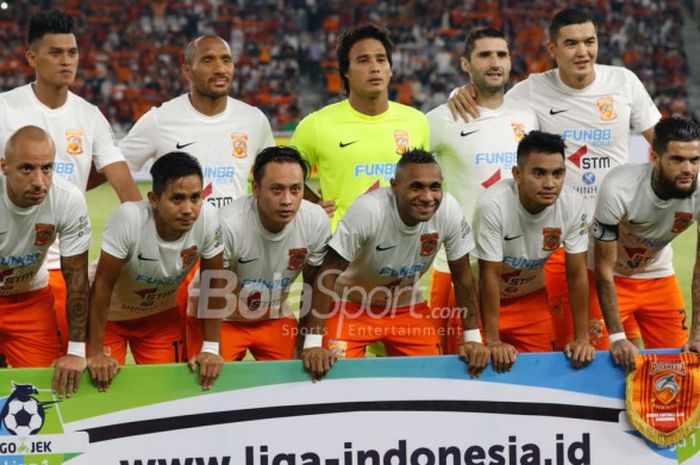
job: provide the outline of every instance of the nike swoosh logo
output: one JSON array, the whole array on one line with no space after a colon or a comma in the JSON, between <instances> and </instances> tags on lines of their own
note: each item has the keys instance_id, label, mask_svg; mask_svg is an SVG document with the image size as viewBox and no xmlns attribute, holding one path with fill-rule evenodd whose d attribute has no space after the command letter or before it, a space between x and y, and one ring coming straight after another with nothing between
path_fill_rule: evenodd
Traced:
<instances>
[{"instance_id":1,"label":"nike swoosh logo","mask_svg":"<svg viewBox=\"0 0 700 465\"><path fill-rule=\"evenodd\" d=\"M339 142L339 146L340 148L344 148L357 142L359 141L357 140L353 140L355 141L347 142L348 143Z\"/></svg>"},{"instance_id":2,"label":"nike swoosh logo","mask_svg":"<svg viewBox=\"0 0 700 465\"><path fill-rule=\"evenodd\" d=\"M252 262L258 259L257 256L256 258L250 259L244 260L246 259L240 258L238 259L238 263L240 264L244 264Z\"/></svg>"},{"instance_id":3,"label":"nike swoosh logo","mask_svg":"<svg viewBox=\"0 0 700 465\"><path fill-rule=\"evenodd\" d=\"M140 252L137 257L139 260L148 261L158 261L158 259L152 258L150 258L144 257Z\"/></svg>"},{"instance_id":4,"label":"nike swoosh logo","mask_svg":"<svg viewBox=\"0 0 700 465\"><path fill-rule=\"evenodd\" d=\"M479 130L472 130L474 131L469 131L467 132L461 131L460 134L463 138L464 137L468 136L477 132L479 132Z\"/></svg>"},{"instance_id":5,"label":"nike swoosh logo","mask_svg":"<svg viewBox=\"0 0 700 465\"><path fill-rule=\"evenodd\" d=\"M629 223L633 225L642 225L646 223L644 222L640 222L632 220L628 220Z\"/></svg>"},{"instance_id":6,"label":"nike swoosh logo","mask_svg":"<svg viewBox=\"0 0 700 465\"><path fill-rule=\"evenodd\" d=\"M0 236L1 236L7 233L7 231L3 231L5 232L0 232Z\"/></svg>"},{"instance_id":7,"label":"nike swoosh logo","mask_svg":"<svg viewBox=\"0 0 700 465\"><path fill-rule=\"evenodd\" d=\"M377 251L384 251L395 248L396 246L396 245L385 247L380 246L382 245L377 245L376 248Z\"/></svg>"},{"instance_id":8,"label":"nike swoosh logo","mask_svg":"<svg viewBox=\"0 0 700 465\"><path fill-rule=\"evenodd\" d=\"M183 144L182 144L178 142L176 144L176 148L178 149L182 149L191 145L195 143L197 141L194 141L189 143Z\"/></svg>"},{"instance_id":9,"label":"nike swoosh logo","mask_svg":"<svg viewBox=\"0 0 700 465\"><path fill-rule=\"evenodd\" d=\"M551 116L552 115L555 115L568 111L568 109L556 110L555 110L551 108L549 112Z\"/></svg>"},{"instance_id":10,"label":"nike swoosh logo","mask_svg":"<svg viewBox=\"0 0 700 465\"><path fill-rule=\"evenodd\" d=\"M504 238L505 241L509 241L514 240L522 236L522 234L514 236L510 236L506 235Z\"/></svg>"}]
</instances>

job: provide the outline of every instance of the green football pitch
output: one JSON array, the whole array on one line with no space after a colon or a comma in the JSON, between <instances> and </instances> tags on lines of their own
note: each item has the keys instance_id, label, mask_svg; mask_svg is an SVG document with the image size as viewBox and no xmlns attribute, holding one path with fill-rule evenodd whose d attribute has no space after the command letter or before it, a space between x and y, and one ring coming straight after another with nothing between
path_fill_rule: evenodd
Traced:
<instances>
[{"instance_id":1,"label":"green football pitch","mask_svg":"<svg viewBox=\"0 0 700 465\"><path fill-rule=\"evenodd\" d=\"M105 223L111 213L118 204L118 199L109 185L105 184L87 193L87 200L93 232L93 242L90 252L90 261L98 258L102 231ZM688 310L690 310L690 293L692 270L695 258L696 228L690 227L672 243L674 251L674 265ZM150 183L138 183L145 199ZM428 287L429 273L426 273L423 279L423 285ZM688 320L690 322L690 313Z\"/></svg>"}]
</instances>

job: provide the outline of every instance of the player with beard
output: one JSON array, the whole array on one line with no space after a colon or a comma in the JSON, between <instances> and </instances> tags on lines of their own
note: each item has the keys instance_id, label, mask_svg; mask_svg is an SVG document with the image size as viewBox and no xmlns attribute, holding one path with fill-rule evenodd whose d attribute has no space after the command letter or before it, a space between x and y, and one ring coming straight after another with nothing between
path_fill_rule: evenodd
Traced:
<instances>
[{"instance_id":1,"label":"player with beard","mask_svg":"<svg viewBox=\"0 0 700 465\"><path fill-rule=\"evenodd\" d=\"M206 35L193 40L185 47L182 73L190 85L190 92L163 103L160 107L155 107L140 118L119 145L122 152L135 169L141 169L148 159L156 159L171 151L185 151L195 157L201 165L204 178L202 199L219 209L245 195L247 191L249 173L256 155L265 148L274 145L273 134L268 120L261 110L229 96L234 73L234 64L229 46L220 36ZM198 330L199 324L194 314L197 306L188 301L188 286L197 287L199 280L195 277L198 268L194 267L183 283L178 295L178 305L182 315L188 326L187 337L191 334L194 340L202 340ZM187 353L190 358L198 352L198 347L188 347ZM189 312L190 318L184 318Z\"/></svg>"},{"instance_id":2,"label":"player with beard","mask_svg":"<svg viewBox=\"0 0 700 465\"><path fill-rule=\"evenodd\" d=\"M700 351L700 308L694 308L700 300L700 253L696 258L692 284L693 308L692 334L688 339L685 306L672 264L672 253L670 242L692 224L700 214L700 193L697 188L698 165L700 161L700 129L696 123L683 118L668 118L660 121L654 128L652 162L640 165L626 165L612 169L600 189L592 229L595 251L594 271L600 306L610 333L610 351L614 361L629 370L634 368L638 347L627 339L624 328L626 319L636 318L646 348L682 347L687 342L687 348Z\"/></svg>"}]
</instances>

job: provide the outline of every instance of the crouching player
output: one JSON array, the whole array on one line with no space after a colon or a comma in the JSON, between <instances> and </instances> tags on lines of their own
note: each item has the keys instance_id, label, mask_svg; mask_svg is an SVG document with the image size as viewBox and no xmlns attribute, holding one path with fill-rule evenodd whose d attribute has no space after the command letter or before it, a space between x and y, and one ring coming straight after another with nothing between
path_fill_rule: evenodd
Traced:
<instances>
[{"instance_id":1,"label":"crouching player","mask_svg":"<svg viewBox=\"0 0 700 465\"><path fill-rule=\"evenodd\" d=\"M397 164L396 175L389 188L382 188L359 197L350 207L338 225L314 288L312 308L302 358L306 368L316 380L325 374L337 357L362 357L369 343L382 340L389 355L440 355L439 319L432 319L419 287L419 279L429 268L440 246L444 244L456 294L457 305L462 309L465 340L459 351L462 358L468 362L470 374L475 376L488 364L489 352L482 344L478 326L478 305L473 278L469 264L469 253L474 245L470 228L454 198L448 194L443 195L441 171L433 155L422 150L414 149L405 153ZM335 304L330 315L332 296Z\"/></svg>"},{"instance_id":2,"label":"crouching player","mask_svg":"<svg viewBox=\"0 0 700 465\"><path fill-rule=\"evenodd\" d=\"M297 322L291 311L288 299L290 287L301 272L308 290L326 253L331 231L329 217L319 205L302 200L308 166L295 149L290 147L269 147L258 154L253 167L253 194L236 200L220 211L226 266L235 273L236 285L234 293L236 300L235 310L223 322L221 332L221 353L226 361L242 359L248 349L257 360L294 359L298 331Z\"/></svg>"},{"instance_id":3,"label":"crouching player","mask_svg":"<svg viewBox=\"0 0 700 465\"><path fill-rule=\"evenodd\" d=\"M520 141L517 152L517 165L513 167L513 179L503 180L486 190L478 202L475 217L476 255L479 259L480 275L480 295L484 335L495 371L508 371L515 361L517 351L532 352L550 351L553 347L554 336L544 279L544 265L549 256L563 244L565 252L567 280L574 319L574 340L566 344L565 351L576 368L592 361L595 351L588 338L588 285L586 263L586 253L588 245L587 220L582 200L576 192L564 186L565 168L565 144L560 136L533 130Z\"/></svg>"},{"instance_id":4,"label":"crouching player","mask_svg":"<svg viewBox=\"0 0 700 465\"><path fill-rule=\"evenodd\" d=\"M99 261L91 293L88 367L100 390L106 390L120 364L124 364L128 342L137 364L173 363L181 361L183 332L176 304L176 293L179 285L200 256L202 270L219 270L223 268L223 250L217 213L214 207L202 201L202 172L198 161L186 153L171 152L158 159L152 166L153 191L148 193L148 201L124 203L112 214L104 230ZM200 353L190 360L191 369L199 365L201 386L207 390L219 374L223 361L219 354L219 340L220 318L201 319L205 343ZM217 303L210 300L209 305L213 307Z\"/></svg>"}]
</instances>

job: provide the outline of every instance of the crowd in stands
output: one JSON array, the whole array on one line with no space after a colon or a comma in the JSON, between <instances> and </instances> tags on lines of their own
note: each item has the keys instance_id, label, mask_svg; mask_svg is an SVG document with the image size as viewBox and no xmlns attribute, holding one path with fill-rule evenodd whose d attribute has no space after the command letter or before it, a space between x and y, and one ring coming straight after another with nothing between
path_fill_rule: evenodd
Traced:
<instances>
[{"instance_id":1,"label":"crowd in stands","mask_svg":"<svg viewBox=\"0 0 700 465\"><path fill-rule=\"evenodd\" d=\"M187 87L180 73L183 46L196 35L214 33L230 41L236 62L234 95L264 110L276 131L291 129L302 116L302 76L308 77L310 84L326 91L318 106L344 97L341 82L336 70L335 45L339 32L361 21L375 21L389 28L397 45L394 55L392 99L426 111L444 102L450 90L465 80L458 63L467 30L487 24L503 29L510 39L513 56L512 82L517 82L529 73L544 71L554 66L545 49L547 23L557 7L569 6L569 2L545 0L361 0L347 3L339 0L203 0L111 1L47 0L42 2L10 1L8 10L0 10L0 40L6 45L0 49L0 90L7 90L30 81L34 75L24 59L26 24L36 10L59 7L78 18L78 40L82 64L73 90L104 111L120 136L149 108L186 91ZM582 3L593 11L597 20L600 45L598 63L625 65L640 77L664 115L693 115L687 99L686 82L689 72L681 34L683 19L680 0L591 0Z\"/></svg>"}]
</instances>

